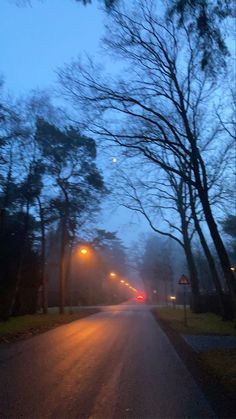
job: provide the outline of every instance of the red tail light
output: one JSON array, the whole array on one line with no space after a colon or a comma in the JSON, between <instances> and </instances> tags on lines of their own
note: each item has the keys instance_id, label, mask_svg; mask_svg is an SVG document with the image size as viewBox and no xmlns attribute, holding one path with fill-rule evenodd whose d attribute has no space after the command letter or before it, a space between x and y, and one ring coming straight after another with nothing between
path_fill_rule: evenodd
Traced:
<instances>
[{"instance_id":1,"label":"red tail light","mask_svg":"<svg viewBox=\"0 0 236 419\"><path fill-rule=\"evenodd\" d=\"M137 301L144 301L144 296L142 295L137 295L136 298Z\"/></svg>"}]
</instances>

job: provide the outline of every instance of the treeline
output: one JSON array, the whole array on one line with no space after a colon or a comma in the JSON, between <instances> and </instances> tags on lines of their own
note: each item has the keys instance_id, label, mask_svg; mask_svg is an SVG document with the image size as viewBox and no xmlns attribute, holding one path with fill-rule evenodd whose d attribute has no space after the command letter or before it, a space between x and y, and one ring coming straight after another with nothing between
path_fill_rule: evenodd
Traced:
<instances>
[{"instance_id":1,"label":"treeline","mask_svg":"<svg viewBox=\"0 0 236 419\"><path fill-rule=\"evenodd\" d=\"M66 250L65 261L65 270L66 274L65 283L65 305L70 306L73 311L73 306L84 305L113 304L119 303L130 298L131 294L127 289L120 281L126 277L128 269L125 249L120 239L118 239L115 233L99 229L94 229L93 234L93 239L88 242L75 240L73 247L68 246ZM60 296L60 285L58 281L59 273L60 250L59 231L54 230L48 233L48 245L46 271L48 282L48 300L50 306L57 306ZM110 277L111 272L115 272L116 278Z\"/></svg>"},{"instance_id":2,"label":"treeline","mask_svg":"<svg viewBox=\"0 0 236 419\"><path fill-rule=\"evenodd\" d=\"M53 236L57 247L55 262L58 270L53 280L59 283L57 303L60 303L60 311L63 312L66 301L66 290L69 273L70 259L77 242L85 237L84 229L91 227L102 201L108 193L102 174L96 164L96 144L93 139L83 135L76 126L68 126L65 114L51 104L48 98L33 96L27 100L15 103L5 95L1 85L0 118L0 273L0 319L6 319L11 315L34 313L38 306L40 293L43 312L47 313L48 303L48 278L51 268L52 250L55 245L52 240ZM100 231L100 246L103 238L106 242L106 247L110 247L106 231L102 236ZM117 238L113 234L112 240L118 242ZM93 237L89 241L97 239L95 232ZM106 297L99 296L101 301ZM123 250L120 242L119 248Z\"/></svg>"},{"instance_id":3,"label":"treeline","mask_svg":"<svg viewBox=\"0 0 236 419\"><path fill-rule=\"evenodd\" d=\"M183 286L178 283L180 278L183 273L189 277L189 269L184 250L175 240L153 233L146 238L139 260L138 268L146 289L147 297L151 303L170 304L171 302L170 296L176 296L176 304L183 304ZM193 244L192 253L198 277L200 293L199 302L199 311L204 312L210 311L218 314L222 314L221 307L213 280L211 274L207 260L199 243L196 239ZM231 265L235 267L236 261L235 245L236 235L235 226L236 218L228 217L223 224L223 233L228 234L227 249L232 258L233 264ZM231 317L233 308L228 297L227 285L222 274L221 268L213 247L211 244L210 249L214 258L216 268L220 278L220 282L225 301L227 302L228 317ZM186 287L188 302L192 306L191 285Z\"/></svg>"}]
</instances>

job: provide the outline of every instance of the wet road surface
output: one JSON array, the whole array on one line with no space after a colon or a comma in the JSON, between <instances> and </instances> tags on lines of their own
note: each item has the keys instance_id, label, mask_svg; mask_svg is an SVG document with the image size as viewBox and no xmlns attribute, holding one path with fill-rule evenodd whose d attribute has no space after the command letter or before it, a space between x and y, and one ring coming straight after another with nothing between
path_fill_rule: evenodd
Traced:
<instances>
[{"instance_id":1,"label":"wet road surface","mask_svg":"<svg viewBox=\"0 0 236 419\"><path fill-rule=\"evenodd\" d=\"M102 312L60 327L22 342L0 346L0 418L35 418L40 419L55 418L62 419L77 418L126 419L185 418L209 418L215 416L208 403L173 348L168 339L162 331L151 314L148 306L139 303L135 305L123 305L106 307Z\"/></svg>"}]
</instances>

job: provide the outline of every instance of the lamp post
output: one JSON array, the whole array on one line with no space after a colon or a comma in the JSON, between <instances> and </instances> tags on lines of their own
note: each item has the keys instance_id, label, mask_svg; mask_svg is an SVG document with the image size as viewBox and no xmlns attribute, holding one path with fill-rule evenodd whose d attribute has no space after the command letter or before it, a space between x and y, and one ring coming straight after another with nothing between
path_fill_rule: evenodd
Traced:
<instances>
[{"instance_id":1,"label":"lamp post","mask_svg":"<svg viewBox=\"0 0 236 419\"><path fill-rule=\"evenodd\" d=\"M183 274L180 278L178 282L179 285L183 285L184 287L183 298L184 296L184 326L187 327L188 325L187 320L187 316L186 299L186 286L190 284L190 282L187 276Z\"/></svg>"},{"instance_id":2,"label":"lamp post","mask_svg":"<svg viewBox=\"0 0 236 419\"><path fill-rule=\"evenodd\" d=\"M171 295L170 297L171 303L172 301L173 308L176 308L176 296Z\"/></svg>"},{"instance_id":3,"label":"lamp post","mask_svg":"<svg viewBox=\"0 0 236 419\"><path fill-rule=\"evenodd\" d=\"M77 244L74 248L74 252L73 252L77 259L78 260L84 260L84 258L87 259L91 254L91 247ZM68 289L69 309L71 314L73 313L72 306L72 281L70 281ZM77 303L78 305L78 302Z\"/></svg>"}]
</instances>

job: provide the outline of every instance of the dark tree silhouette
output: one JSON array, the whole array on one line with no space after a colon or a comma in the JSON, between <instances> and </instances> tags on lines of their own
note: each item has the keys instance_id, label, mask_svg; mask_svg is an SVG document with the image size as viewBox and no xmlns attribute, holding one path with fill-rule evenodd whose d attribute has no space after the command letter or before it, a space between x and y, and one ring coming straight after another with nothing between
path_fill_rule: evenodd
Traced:
<instances>
[{"instance_id":1,"label":"dark tree silhouette","mask_svg":"<svg viewBox=\"0 0 236 419\"><path fill-rule=\"evenodd\" d=\"M65 297L66 269L66 248L71 244L72 245L78 224L78 220L82 217L84 213L90 213L98 211L100 200L102 196L107 193L102 176L98 170L95 162L96 156L96 145L93 139L81 135L79 131L71 127L64 130L64 132L55 126L50 124L42 119L38 119L35 137L37 143L42 153L46 167L46 171L58 190L58 195L52 199L52 206L58 215L61 235L60 240L60 268L59 272L60 280L60 312L64 313ZM67 257L70 259L70 252Z\"/></svg>"},{"instance_id":2,"label":"dark tree silhouette","mask_svg":"<svg viewBox=\"0 0 236 419\"><path fill-rule=\"evenodd\" d=\"M167 15L170 19L176 14L178 18L178 24L183 27L186 26L190 31L191 36L194 39L195 47L200 50L200 62L202 70L203 70L215 77L220 70L226 67L226 59L229 55L229 51L225 39L224 26L221 24L229 18L235 18L236 15L235 2L231 0L220 1L216 0L211 1L207 0L170 0Z\"/></svg>"}]
</instances>

